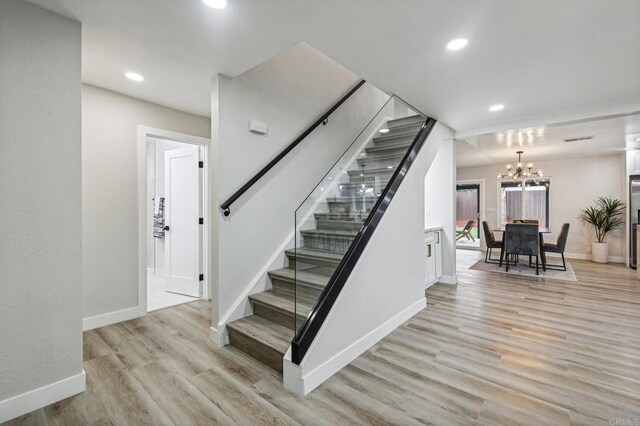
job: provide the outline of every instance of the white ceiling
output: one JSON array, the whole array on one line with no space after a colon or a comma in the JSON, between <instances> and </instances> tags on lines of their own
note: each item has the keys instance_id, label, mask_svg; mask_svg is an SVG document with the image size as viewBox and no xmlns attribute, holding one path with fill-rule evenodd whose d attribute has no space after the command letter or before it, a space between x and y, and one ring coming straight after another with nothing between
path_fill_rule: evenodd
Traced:
<instances>
[{"instance_id":1,"label":"white ceiling","mask_svg":"<svg viewBox=\"0 0 640 426\"><path fill-rule=\"evenodd\" d=\"M517 163L517 151L524 151L523 162L536 162L566 158L583 157L622 153L628 148L640 148L640 114L630 115L554 125L516 129L466 137L458 140L456 149L457 167L467 167L494 164ZM564 139L583 137L592 136L591 140L564 142Z\"/></svg>"},{"instance_id":2,"label":"white ceiling","mask_svg":"<svg viewBox=\"0 0 640 426\"><path fill-rule=\"evenodd\" d=\"M385 91L394 92L428 114L448 124L459 132L528 120L549 123L557 116L574 117L640 111L640 0L546 0L528 1L498 0L230 0L226 10L209 9L199 0L30 0L40 5L83 22L83 78L87 82L178 109L210 116L209 78L217 73L233 76L304 40ZM451 38L468 37L470 45L456 53L443 48ZM122 74L130 69L147 77L145 82L137 84L126 79ZM505 110L491 114L486 108L495 103L505 103Z\"/></svg>"}]
</instances>

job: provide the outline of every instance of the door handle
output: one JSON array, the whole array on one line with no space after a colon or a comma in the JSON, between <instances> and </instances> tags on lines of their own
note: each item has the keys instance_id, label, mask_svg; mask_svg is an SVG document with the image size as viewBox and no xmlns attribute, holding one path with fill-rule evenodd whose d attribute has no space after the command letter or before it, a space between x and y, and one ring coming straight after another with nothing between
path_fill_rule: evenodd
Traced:
<instances>
[{"instance_id":1,"label":"door handle","mask_svg":"<svg viewBox=\"0 0 640 426\"><path fill-rule=\"evenodd\" d=\"M166 231L170 231L170 226L166 225L168 226L164 226L164 230Z\"/></svg>"}]
</instances>

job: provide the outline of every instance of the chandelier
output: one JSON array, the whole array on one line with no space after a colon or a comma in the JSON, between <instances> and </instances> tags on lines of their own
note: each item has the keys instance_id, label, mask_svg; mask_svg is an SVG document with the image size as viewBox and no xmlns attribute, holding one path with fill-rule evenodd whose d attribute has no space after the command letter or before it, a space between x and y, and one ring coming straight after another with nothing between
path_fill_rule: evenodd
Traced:
<instances>
[{"instance_id":1,"label":"chandelier","mask_svg":"<svg viewBox=\"0 0 640 426\"><path fill-rule=\"evenodd\" d=\"M533 171L534 166L533 163L528 163L525 167L521 161L521 156L523 153L523 151L517 151L518 158L518 162L515 167L511 164L506 165L507 173L501 173L497 175L497 179L511 178L515 180L519 180L523 178L536 177L543 177L543 171L539 169L537 171Z\"/></svg>"}]
</instances>

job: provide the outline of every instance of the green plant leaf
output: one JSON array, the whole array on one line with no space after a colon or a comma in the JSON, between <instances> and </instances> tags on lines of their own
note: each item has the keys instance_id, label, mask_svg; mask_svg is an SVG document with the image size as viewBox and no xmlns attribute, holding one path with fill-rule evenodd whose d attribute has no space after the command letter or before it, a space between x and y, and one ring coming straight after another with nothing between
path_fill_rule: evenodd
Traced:
<instances>
[{"instance_id":1,"label":"green plant leaf","mask_svg":"<svg viewBox=\"0 0 640 426\"><path fill-rule=\"evenodd\" d=\"M604 242L605 235L609 232L618 229L623 225L624 221L623 216L625 205L622 201L606 196L602 196L597 199L594 206L590 206L580 212L578 216L579 219L593 226L596 234L597 242Z\"/></svg>"}]
</instances>

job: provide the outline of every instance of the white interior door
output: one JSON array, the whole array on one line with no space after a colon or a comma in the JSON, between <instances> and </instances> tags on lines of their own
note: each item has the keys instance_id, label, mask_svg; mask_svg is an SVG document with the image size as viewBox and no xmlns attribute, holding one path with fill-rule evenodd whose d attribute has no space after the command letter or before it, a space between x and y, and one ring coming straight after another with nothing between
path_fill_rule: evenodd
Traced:
<instances>
[{"instance_id":1,"label":"white interior door","mask_svg":"<svg viewBox=\"0 0 640 426\"><path fill-rule=\"evenodd\" d=\"M200 213L200 208L199 147L193 146L187 148L169 151L165 152L165 263L167 290L178 293L201 298L200 283L200 227L199 223Z\"/></svg>"}]
</instances>

